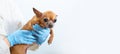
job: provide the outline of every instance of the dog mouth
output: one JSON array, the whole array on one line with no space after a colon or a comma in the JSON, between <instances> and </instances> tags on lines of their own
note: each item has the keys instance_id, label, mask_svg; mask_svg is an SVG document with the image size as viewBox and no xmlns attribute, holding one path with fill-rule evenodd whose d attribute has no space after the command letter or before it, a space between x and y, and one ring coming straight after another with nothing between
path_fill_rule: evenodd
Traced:
<instances>
[{"instance_id":1,"label":"dog mouth","mask_svg":"<svg viewBox=\"0 0 120 54\"><path fill-rule=\"evenodd\" d=\"M48 25L48 28L53 28L53 25Z\"/></svg>"},{"instance_id":2,"label":"dog mouth","mask_svg":"<svg viewBox=\"0 0 120 54\"><path fill-rule=\"evenodd\" d=\"M49 28L53 28L54 24L52 21L47 21L49 22L46 22L47 27Z\"/></svg>"}]
</instances>

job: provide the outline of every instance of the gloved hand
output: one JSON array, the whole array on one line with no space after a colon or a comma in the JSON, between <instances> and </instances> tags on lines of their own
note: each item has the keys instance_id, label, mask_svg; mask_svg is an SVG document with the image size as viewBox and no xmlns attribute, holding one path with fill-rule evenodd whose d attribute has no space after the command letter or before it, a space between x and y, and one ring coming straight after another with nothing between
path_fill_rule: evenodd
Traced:
<instances>
[{"instance_id":1,"label":"gloved hand","mask_svg":"<svg viewBox=\"0 0 120 54\"><path fill-rule=\"evenodd\" d=\"M48 36L50 32L50 29L48 28L43 28L38 25L39 24L34 24L36 25L33 25L33 30L32 31L28 30L18 30L11 34L7 36L7 38L11 46L14 46L16 44L33 44L33 42L38 43L36 44L41 44L45 41Z\"/></svg>"},{"instance_id":2,"label":"gloved hand","mask_svg":"<svg viewBox=\"0 0 120 54\"><path fill-rule=\"evenodd\" d=\"M13 33L7 36L7 38L10 44L10 46L14 46L16 44L34 44L32 43L37 41L34 39L37 39L33 36L32 35L32 31L24 30L18 30Z\"/></svg>"},{"instance_id":3,"label":"gloved hand","mask_svg":"<svg viewBox=\"0 0 120 54\"><path fill-rule=\"evenodd\" d=\"M44 41L45 43L45 41L50 33L50 29L48 28L43 28L41 27L37 24L33 25L33 27L34 31L33 29L33 35L37 37L37 39L36 43L41 45Z\"/></svg>"}]
</instances>

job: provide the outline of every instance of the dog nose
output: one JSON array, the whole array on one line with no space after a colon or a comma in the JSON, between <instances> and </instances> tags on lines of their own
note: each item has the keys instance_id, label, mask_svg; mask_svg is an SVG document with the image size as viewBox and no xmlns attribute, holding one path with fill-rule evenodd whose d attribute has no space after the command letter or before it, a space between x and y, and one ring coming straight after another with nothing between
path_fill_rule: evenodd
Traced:
<instances>
[{"instance_id":1,"label":"dog nose","mask_svg":"<svg viewBox=\"0 0 120 54\"><path fill-rule=\"evenodd\" d=\"M54 26L52 25L47 26L50 28L51 28Z\"/></svg>"}]
</instances>

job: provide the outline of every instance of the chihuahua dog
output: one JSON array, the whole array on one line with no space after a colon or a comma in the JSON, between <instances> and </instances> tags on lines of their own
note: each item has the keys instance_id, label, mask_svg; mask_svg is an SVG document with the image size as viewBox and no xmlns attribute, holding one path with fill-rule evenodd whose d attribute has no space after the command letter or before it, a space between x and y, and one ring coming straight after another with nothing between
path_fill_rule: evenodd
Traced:
<instances>
[{"instance_id":1,"label":"chihuahua dog","mask_svg":"<svg viewBox=\"0 0 120 54\"><path fill-rule=\"evenodd\" d=\"M48 42L48 44L51 44L53 40L54 34L53 33L53 29L52 29L54 25L54 24L56 21L56 19L57 15L51 11L49 11L43 12L43 13L34 8L33 9L34 14L35 12L35 16L33 16L33 18L27 22L28 23L24 25L22 29L23 30L33 30L33 27L31 27L35 24L36 24L40 25L42 28L46 28L44 27L49 28L50 28L50 36ZM31 45L25 44L16 44L18 45L14 45L13 47L10 47L10 53L13 54L26 54L28 48L32 46ZM36 45L38 44L33 44L33 46Z\"/></svg>"}]
</instances>

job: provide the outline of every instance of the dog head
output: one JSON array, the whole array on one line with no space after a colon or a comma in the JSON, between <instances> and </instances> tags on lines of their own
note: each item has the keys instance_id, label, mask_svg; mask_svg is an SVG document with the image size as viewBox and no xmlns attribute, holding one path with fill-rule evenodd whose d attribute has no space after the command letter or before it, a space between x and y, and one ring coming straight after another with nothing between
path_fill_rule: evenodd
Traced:
<instances>
[{"instance_id":1,"label":"dog head","mask_svg":"<svg viewBox=\"0 0 120 54\"><path fill-rule=\"evenodd\" d=\"M43 13L34 8L33 9L33 10L36 16L35 15L36 19L34 20L38 20L39 23L38 24L43 27L51 28L55 25L54 24L57 20L56 16L57 18L57 16L54 12L50 11L47 11L43 12Z\"/></svg>"}]
</instances>

